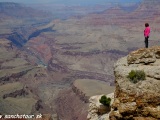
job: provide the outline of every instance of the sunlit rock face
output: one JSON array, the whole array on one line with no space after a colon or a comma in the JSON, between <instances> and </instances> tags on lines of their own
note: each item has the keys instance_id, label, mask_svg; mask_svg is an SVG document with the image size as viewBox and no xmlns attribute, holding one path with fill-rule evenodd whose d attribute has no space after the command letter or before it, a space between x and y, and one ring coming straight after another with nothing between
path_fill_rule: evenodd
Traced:
<instances>
[{"instance_id":1,"label":"sunlit rock face","mask_svg":"<svg viewBox=\"0 0 160 120\"><path fill-rule=\"evenodd\" d=\"M115 79L116 84L115 95L115 99L112 105L112 110L110 114L110 119L112 120L125 119L135 119L133 120L147 119L152 120L157 119L155 120L160 119L160 68L160 64L159 53L160 47L156 47L146 48L140 49L136 51L131 52L129 55L118 60L114 67ZM132 83L127 77L128 73L132 70L140 70L144 71L146 75L146 79L141 81L139 81L136 83Z\"/></svg>"}]
</instances>

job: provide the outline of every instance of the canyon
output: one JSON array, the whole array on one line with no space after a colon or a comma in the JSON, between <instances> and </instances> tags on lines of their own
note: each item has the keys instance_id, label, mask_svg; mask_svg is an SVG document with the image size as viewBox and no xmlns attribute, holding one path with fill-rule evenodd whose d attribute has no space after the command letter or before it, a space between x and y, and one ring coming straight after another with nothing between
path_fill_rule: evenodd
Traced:
<instances>
[{"instance_id":1,"label":"canyon","mask_svg":"<svg viewBox=\"0 0 160 120\"><path fill-rule=\"evenodd\" d=\"M120 58L132 51L144 47L144 36L143 38L144 23L149 22L152 30L150 38L149 46L158 45L160 36L159 35L160 30L158 27L160 23L159 10L160 4L158 0L154 0L151 2L147 0L143 0L140 4L128 6L130 7L116 5L105 10L91 13L90 12L85 15L75 15L67 17L67 19L59 19L51 13L34 9L17 3L0 3L0 28L1 26L0 35L0 87L0 114L31 114L51 114L53 120L83 120L87 119L88 101L89 97L99 94L99 95L111 92L113 92L115 87L115 79L113 69L113 64ZM13 105L12 109L9 108ZM23 14L27 12L28 14Z\"/></svg>"}]
</instances>

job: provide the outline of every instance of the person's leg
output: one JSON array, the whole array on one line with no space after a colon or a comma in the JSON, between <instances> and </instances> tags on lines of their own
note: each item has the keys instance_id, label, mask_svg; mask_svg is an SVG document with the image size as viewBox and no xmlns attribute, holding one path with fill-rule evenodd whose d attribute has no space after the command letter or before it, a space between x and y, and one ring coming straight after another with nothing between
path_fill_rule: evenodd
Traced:
<instances>
[{"instance_id":1,"label":"person's leg","mask_svg":"<svg viewBox=\"0 0 160 120\"><path fill-rule=\"evenodd\" d=\"M148 38L150 37L147 37L147 49L148 47Z\"/></svg>"},{"instance_id":2,"label":"person's leg","mask_svg":"<svg viewBox=\"0 0 160 120\"><path fill-rule=\"evenodd\" d=\"M145 47L148 48L148 37L145 37Z\"/></svg>"}]
</instances>

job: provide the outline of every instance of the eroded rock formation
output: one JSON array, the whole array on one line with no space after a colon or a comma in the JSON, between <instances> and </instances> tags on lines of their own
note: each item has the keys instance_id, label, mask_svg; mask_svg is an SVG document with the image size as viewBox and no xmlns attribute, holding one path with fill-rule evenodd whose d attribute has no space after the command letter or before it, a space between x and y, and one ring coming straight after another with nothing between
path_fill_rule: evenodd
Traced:
<instances>
[{"instance_id":1,"label":"eroded rock formation","mask_svg":"<svg viewBox=\"0 0 160 120\"><path fill-rule=\"evenodd\" d=\"M120 59L116 62L114 66L115 81L116 89L115 87L114 97L114 101L111 105L111 110L112 111L101 114L99 114L100 103L99 102L100 96L94 96L90 98L89 103L90 101L89 109L88 120L102 120L100 119L107 120L159 120L160 118L160 63L160 59L159 55L160 51L160 47L158 46L153 46L155 47L147 48L142 48L132 52L127 56ZM131 71L132 70L143 70L146 76L145 80L140 80L136 83L131 82L131 80L127 77Z\"/></svg>"},{"instance_id":2,"label":"eroded rock formation","mask_svg":"<svg viewBox=\"0 0 160 120\"><path fill-rule=\"evenodd\" d=\"M116 63L114 67L116 87L115 94L115 99L113 104L112 105L113 110L112 110L110 114L110 118L111 120L128 119L132 119L136 120L145 119L153 120L156 119L156 120L160 119L160 82L159 78L160 74L160 59L159 57L160 47L156 46L158 47L152 47L147 49L145 48L140 49L136 51L131 52L128 56L122 58ZM132 70L142 70L144 71L146 75L146 79L142 81L140 81L136 83L132 83L127 77L128 73Z\"/></svg>"}]
</instances>

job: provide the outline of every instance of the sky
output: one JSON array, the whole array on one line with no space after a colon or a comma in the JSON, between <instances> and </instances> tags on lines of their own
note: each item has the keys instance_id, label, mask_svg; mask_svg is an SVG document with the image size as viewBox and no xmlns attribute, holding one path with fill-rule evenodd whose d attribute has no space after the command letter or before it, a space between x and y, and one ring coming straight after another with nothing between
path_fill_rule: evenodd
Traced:
<instances>
[{"instance_id":1,"label":"sky","mask_svg":"<svg viewBox=\"0 0 160 120\"><path fill-rule=\"evenodd\" d=\"M126 3L136 3L141 1L143 0L0 0L0 2L11 2L22 3L33 4L31 3L38 4L46 4L50 3L55 4L59 4L74 5L93 5L100 4L113 3L117 3L121 4Z\"/></svg>"}]
</instances>

